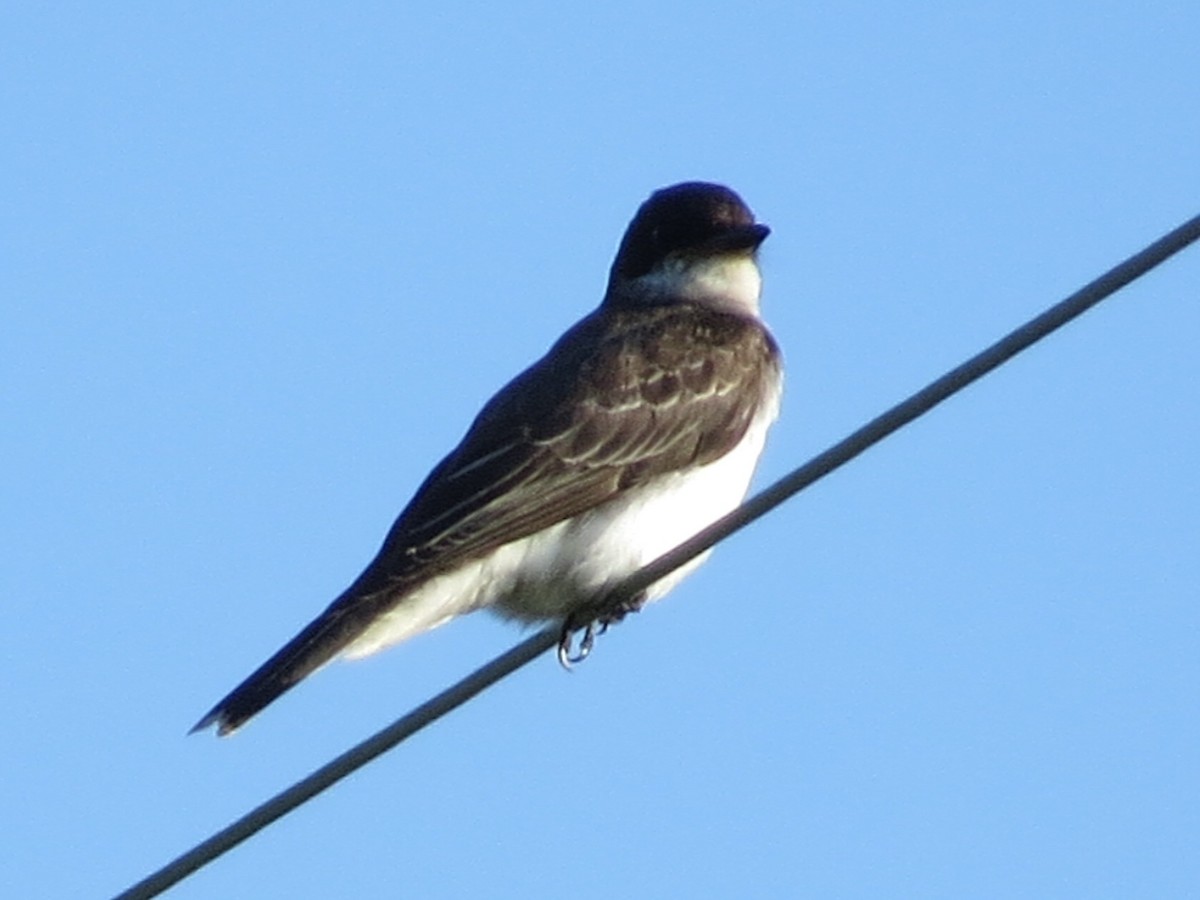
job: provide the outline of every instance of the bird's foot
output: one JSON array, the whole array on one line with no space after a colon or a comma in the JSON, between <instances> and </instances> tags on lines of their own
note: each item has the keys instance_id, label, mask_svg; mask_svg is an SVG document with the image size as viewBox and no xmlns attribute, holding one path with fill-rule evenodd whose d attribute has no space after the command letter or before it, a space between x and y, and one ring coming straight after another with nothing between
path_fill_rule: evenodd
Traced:
<instances>
[{"instance_id":1,"label":"bird's foot","mask_svg":"<svg viewBox=\"0 0 1200 900\"><path fill-rule=\"evenodd\" d=\"M644 594L615 604L601 604L580 609L568 615L563 623L557 653L560 665L567 670L584 661L591 653L597 637L607 632L609 627L618 623L631 613L638 612L645 604ZM575 633L581 629L583 633L577 649L573 649Z\"/></svg>"}]
</instances>

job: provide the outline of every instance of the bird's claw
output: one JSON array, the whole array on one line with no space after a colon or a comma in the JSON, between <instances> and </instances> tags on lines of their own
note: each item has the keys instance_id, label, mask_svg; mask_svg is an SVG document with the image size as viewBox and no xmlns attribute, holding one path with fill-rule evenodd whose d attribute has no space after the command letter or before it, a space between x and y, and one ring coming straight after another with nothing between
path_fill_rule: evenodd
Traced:
<instances>
[{"instance_id":1,"label":"bird's claw","mask_svg":"<svg viewBox=\"0 0 1200 900\"><path fill-rule=\"evenodd\" d=\"M592 651L597 637L606 633L611 626L621 621L630 613L639 611L646 601L642 596L624 602L603 612L583 610L568 615L563 624L557 651L558 661L563 668L569 670L586 659ZM573 649L573 639L575 632L582 629L583 633L577 649Z\"/></svg>"},{"instance_id":2,"label":"bird's claw","mask_svg":"<svg viewBox=\"0 0 1200 900\"><path fill-rule=\"evenodd\" d=\"M597 620L590 621L583 628L583 635L579 643L578 650L573 650L574 624L569 618L564 624L560 638L557 653L560 665L565 669L570 670L573 666L582 662L589 656L593 648L599 625Z\"/></svg>"}]
</instances>

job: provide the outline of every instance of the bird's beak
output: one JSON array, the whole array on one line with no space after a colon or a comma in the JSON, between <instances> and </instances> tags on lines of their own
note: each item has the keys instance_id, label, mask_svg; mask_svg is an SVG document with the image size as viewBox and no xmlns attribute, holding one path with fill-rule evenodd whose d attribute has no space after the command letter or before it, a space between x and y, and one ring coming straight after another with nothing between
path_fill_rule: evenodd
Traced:
<instances>
[{"instance_id":1,"label":"bird's beak","mask_svg":"<svg viewBox=\"0 0 1200 900\"><path fill-rule=\"evenodd\" d=\"M734 227L716 236L706 243L705 249L713 252L730 251L747 251L757 249L770 233L770 228L763 224L756 223L748 225Z\"/></svg>"}]
</instances>

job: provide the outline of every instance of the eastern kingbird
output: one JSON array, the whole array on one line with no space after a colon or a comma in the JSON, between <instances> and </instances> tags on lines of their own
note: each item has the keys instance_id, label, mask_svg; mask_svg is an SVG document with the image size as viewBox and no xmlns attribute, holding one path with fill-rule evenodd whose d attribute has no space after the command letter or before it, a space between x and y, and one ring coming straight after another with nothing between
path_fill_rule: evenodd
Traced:
<instances>
[{"instance_id":1,"label":"eastern kingbird","mask_svg":"<svg viewBox=\"0 0 1200 900\"><path fill-rule=\"evenodd\" d=\"M641 205L620 243L602 303L487 403L457 447L434 468L392 527L368 567L328 608L203 717L194 730L216 725L219 735L230 734L288 689L336 657L360 658L481 607L526 622L562 620L568 649L572 618L596 605L612 586L734 508L745 495L769 427L778 414L782 375L779 348L759 317L761 279L755 252L769 233L735 192L717 184L689 182L659 190ZM703 560L703 555L652 585L631 606L661 597Z\"/></svg>"}]
</instances>

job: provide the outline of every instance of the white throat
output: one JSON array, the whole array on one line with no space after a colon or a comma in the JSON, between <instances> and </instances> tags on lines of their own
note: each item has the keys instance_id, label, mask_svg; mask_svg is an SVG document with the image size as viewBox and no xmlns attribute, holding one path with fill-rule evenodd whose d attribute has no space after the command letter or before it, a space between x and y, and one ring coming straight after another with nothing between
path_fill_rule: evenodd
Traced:
<instances>
[{"instance_id":1,"label":"white throat","mask_svg":"<svg viewBox=\"0 0 1200 900\"><path fill-rule=\"evenodd\" d=\"M698 260L668 259L663 265L634 281L632 285L634 295L645 302L651 303L681 299L698 303L714 308L757 317L759 313L762 284L761 274L755 259L747 254L732 254Z\"/></svg>"}]
</instances>

